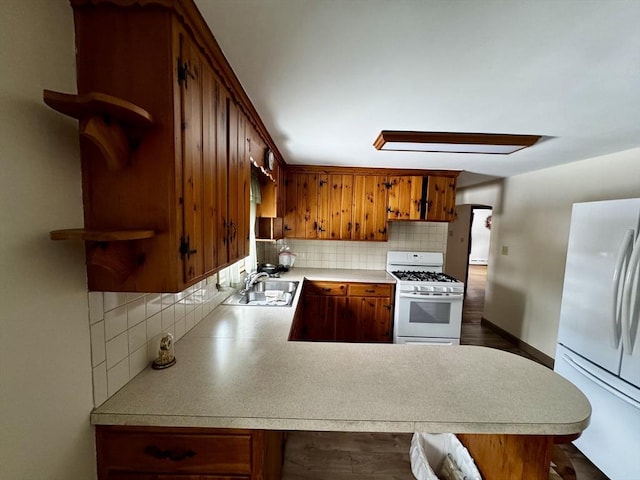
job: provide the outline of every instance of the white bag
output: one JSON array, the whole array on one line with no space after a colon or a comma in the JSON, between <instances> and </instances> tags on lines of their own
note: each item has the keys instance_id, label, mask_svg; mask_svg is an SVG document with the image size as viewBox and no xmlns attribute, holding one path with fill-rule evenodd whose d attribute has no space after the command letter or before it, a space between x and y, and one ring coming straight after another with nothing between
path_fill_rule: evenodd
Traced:
<instances>
[{"instance_id":1,"label":"white bag","mask_svg":"<svg viewBox=\"0 0 640 480\"><path fill-rule=\"evenodd\" d=\"M464 480L483 480L468 451L462 444L455 435L450 433L440 434L414 433L411 444L410 453L412 472L417 480L441 480L435 472L441 473L448 454L450 454L452 459L462 473Z\"/></svg>"}]
</instances>

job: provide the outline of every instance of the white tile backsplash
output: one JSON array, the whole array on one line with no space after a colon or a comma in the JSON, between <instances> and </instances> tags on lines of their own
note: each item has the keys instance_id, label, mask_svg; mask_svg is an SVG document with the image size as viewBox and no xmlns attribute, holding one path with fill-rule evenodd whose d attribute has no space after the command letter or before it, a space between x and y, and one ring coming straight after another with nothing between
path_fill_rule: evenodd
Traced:
<instances>
[{"instance_id":1,"label":"white tile backsplash","mask_svg":"<svg viewBox=\"0 0 640 480\"><path fill-rule=\"evenodd\" d=\"M89 292L89 316L90 324L94 324L99 321L104 319L104 299L103 292Z\"/></svg>"},{"instance_id":2,"label":"white tile backsplash","mask_svg":"<svg viewBox=\"0 0 640 480\"><path fill-rule=\"evenodd\" d=\"M111 368L107 368L107 393L108 397L112 396L130 380L129 363L129 357L127 357Z\"/></svg>"},{"instance_id":3,"label":"white tile backsplash","mask_svg":"<svg viewBox=\"0 0 640 480\"><path fill-rule=\"evenodd\" d=\"M127 314L126 305L122 305L109 311L105 311L104 317L105 319L105 339L108 341L127 330L128 323L127 322Z\"/></svg>"},{"instance_id":4,"label":"white tile backsplash","mask_svg":"<svg viewBox=\"0 0 640 480\"><path fill-rule=\"evenodd\" d=\"M143 296L134 300L126 305L127 311L127 318L128 328L131 328L145 320L146 316L146 311L145 300Z\"/></svg>"},{"instance_id":5,"label":"white tile backsplash","mask_svg":"<svg viewBox=\"0 0 640 480\"><path fill-rule=\"evenodd\" d=\"M281 247L285 244L289 246L292 252L296 254L295 266L311 268L333 268L379 270L385 270L387 250L407 250L445 252L447 239L448 223L430 222L388 222L389 238L387 242L316 240L285 239L274 243L258 242L258 261L262 263L271 263L278 264L278 254Z\"/></svg>"},{"instance_id":6,"label":"white tile backsplash","mask_svg":"<svg viewBox=\"0 0 640 480\"><path fill-rule=\"evenodd\" d=\"M128 340L129 352L133 352L141 347L146 345L147 339L146 327L146 323L143 321L128 330Z\"/></svg>"},{"instance_id":7,"label":"white tile backsplash","mask_svg":"<svg viewBox=\"0 0 640 480\"><path fill-rule=\"evenodd\" d=\"M180 339L232 292L218 293L215 275L177 294L145 293L90 292L88 296L93 376L94 405L99 406L149 365L157 357L161 337L168 333L173 334L175 341Z\"/></svg>"},{"instance_id":8,"label":"white tile backsplash","mask_svg":"<svg viewBox=\"0 0 640 480\"><path fill-rule=\"evenodd\" d=\"M121 334L106 342L106 356L107 368L108 370L127 357L129 353L128 342L128 335L126 331Z\"/></svg>"}]
</instances>

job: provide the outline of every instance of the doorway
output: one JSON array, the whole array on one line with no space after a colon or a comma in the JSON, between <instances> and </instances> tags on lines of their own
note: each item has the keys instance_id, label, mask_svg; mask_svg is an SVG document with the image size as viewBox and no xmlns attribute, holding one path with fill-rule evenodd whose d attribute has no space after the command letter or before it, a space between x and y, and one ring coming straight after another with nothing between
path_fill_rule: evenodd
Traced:
<instances>
[{"instance_id":1,"label":"doorway","mask_svg":"<svg viewBox=\"0 0 640 480\"><path fill-rule=\"evenodd\" d=\"M487 205L472 204L456 205L457 216L455 221L449 224L445 266L444 272L465 283L465 296L471 286L475 291L480 290L484 291L489 260L489 255L492 219L492 207Z\"/></svg>"}]
</instances>

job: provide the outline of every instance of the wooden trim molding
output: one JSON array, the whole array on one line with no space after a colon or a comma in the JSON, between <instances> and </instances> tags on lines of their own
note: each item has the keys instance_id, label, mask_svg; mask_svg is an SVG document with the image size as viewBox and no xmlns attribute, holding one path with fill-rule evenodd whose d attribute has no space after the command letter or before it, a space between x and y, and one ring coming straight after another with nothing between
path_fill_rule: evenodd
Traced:
<instances>
[{"instance_id":1,"label":"wooden trim molding","mask_svg":"<svg viewBox=\"0 0 640 480\"><path fill-rule=\"evenodd\" d=\"M554 359L505 330L483 317L481 319L481 324L489 328L521 349L533 357L548 368L553 369L554 365Z\"/></svg>"},{"instance_id":2,"label":"wooden trim molding","mask_svg":"<svg viewBox=\"0 0 640 480\"><path fill-rule=\"evenodd\" d=\"M435 176L457 178L462 171L438 170L395 169L389 168L357 167L321 166L315 165L295 165L287 164L286 170L288 174L303 173L345 174L377 175L382 176L386 175L391 176Z\"/></svg>"}]
</instances>

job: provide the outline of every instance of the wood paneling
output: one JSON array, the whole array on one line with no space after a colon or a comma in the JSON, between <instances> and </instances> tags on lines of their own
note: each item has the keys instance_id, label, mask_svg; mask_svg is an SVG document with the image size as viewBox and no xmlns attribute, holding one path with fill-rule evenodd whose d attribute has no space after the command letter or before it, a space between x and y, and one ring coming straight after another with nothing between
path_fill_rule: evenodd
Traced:
<instances>
[{"instance_id":1,"label":"wood paneling","mask_svg":"<svg viewBox=\"0 0 640 480\"><path fill-rule=\"evenodd\" d=\"M87 250L89 290L178 292L248 254L250 176L248 137L254 138L258 150L265 146L256 135L250 108L245 104L241 93L223 88L224 84L236 86L213 38L191 1L171 2L131 2L124 0L72 0L76 30L78 107L86 103L103 107L99 120L82 138L81 147L85 228L89 231L113 231L150 230L156 234L151 238L133 240L126 250L132 266L130 273L121 268L102 268L96 260L98 251L91 244ZM122 121L122 135L111 124ZM140 112L146 112L154 124L150 124ZM115 247L101 245L102 250L114 251ZM112 160L104 161L105 151Z\"/></svg>"},{"instance_id":2,"label":"wood paneling","mask_svg":"<svg viewBox=\"0 0 640 480\"><path fill-rule=\"evenodd\" d=\"M426 220L431 221L436 221L451 222L455 217L455 207L456 185L457 179L455 178L440 176L429 176L428 181L427 206Z\"/></svg>"},{"instance_id":3,"label":"wood paneling","mask_svg":"<svg viewBox=\"0 0 640 480\"><path fill-rule=\"evenodd\" d=\"M458 434L457 436L469 451L476 464L483 478L489 480L507 478L511 480L548 480L553 436L517 435L504 435L500 434L488 435Z\"/></svg>"},{"instance_id":4,"label":"wood paneling","mask_svg":"<svg viewBox=\"0 0 640 480\"><path fill-rule=\"evenodd\" d=\"M243 478L257 480L279 480L281 476L283 452L283 433L276 431L228 429L154 427L96 426L96 442L98 466L98 476L100 480L131 478L202 479Z\"/></svg>"},{"instance_id":5,"label":"wood paneling","mask_svg":"<svg viewBox=\"0 0 640 480\"><path fill-rule=\"evenodd\" d=\"M289 340L322 341L355 342L391 342L393 319L393 286L389 284L350 283L315 281L305 281L299 304L295 313Z\"/></svg>"},{"instance_id":6,"label":"wood paneling","mask_svg":"<svg viewBox=\"0 0 640 480\"><path fill-rule=\"evenodd\" d=\"M343 174L331 174L329 177L329 185L331 190L330 199L330 233L329 237L334 240L350 240L353 224L352 212L353 208L353 175Z\"/></svg>"}]
</instances>

